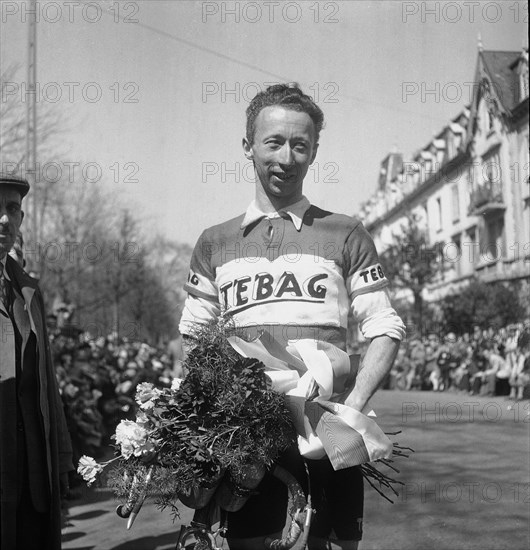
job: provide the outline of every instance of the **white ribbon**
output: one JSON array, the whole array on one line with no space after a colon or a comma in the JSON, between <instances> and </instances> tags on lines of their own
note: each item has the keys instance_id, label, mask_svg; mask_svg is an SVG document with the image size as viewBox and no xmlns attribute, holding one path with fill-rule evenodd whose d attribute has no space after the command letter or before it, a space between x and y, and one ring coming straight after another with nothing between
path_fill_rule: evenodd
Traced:
<instances>
[{"instance_id":1,"label":"white ribbon","mask_svg":"<svg viewBox=\"0 0 530 550\"><path fill-rule=\"evenodd\" d=\"M392 454L392 443L376 423L361 412L335 401L345 389L344 384L350 373L350 358L344 351L326 342L309 339L294 340L283 349L268 333L259 339L249 342L237 337L229 337L229 342L238 353L245 357L257 358L272 370L266 371L274 390L285 394L298 434L298 444L301 455L313 459L323 458L327 454L334 468L339 469L383 458L389 458Z\"/></svg>"}]
</instances>

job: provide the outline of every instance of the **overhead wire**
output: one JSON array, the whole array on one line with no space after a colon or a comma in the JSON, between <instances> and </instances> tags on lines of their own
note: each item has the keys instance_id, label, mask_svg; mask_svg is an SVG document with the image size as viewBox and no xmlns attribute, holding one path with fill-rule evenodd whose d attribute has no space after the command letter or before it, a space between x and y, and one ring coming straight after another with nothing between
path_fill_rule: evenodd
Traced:
<instances>
[{"instance_id":1,"label":"overhead wire","mask_svg":"<svg viewBox=\"0 0 530 550\"><path fill-rule=\"evenodd\" d=\"M206 47L148 24L136 20L135 24L158 35L178 42L190 47L219 58L239 65L276 79L280 82L289 82L291 79L250 63L234 57ZM400 108L393 104L389 105L379 102L370 101L363 98L353 96L341 92L341 96L356 102L374 106L380 108L404 113L433 121L443 126L447 125L447 120L440 121L435 117L407 109ZM119 14L103 8L101 12L125 22L126 18ZM82 3L88 4L93 3L88 0L81 0ZM100 7L105 8L104 4Z\"/></svg>"}]
</instances>

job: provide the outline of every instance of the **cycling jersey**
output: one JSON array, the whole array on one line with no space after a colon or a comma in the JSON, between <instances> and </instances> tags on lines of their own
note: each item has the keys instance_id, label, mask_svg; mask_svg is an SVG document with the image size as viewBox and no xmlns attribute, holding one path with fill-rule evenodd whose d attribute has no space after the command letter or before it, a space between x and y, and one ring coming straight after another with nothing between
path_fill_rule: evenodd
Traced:
<instances>
[{"instance_id":1,"label":"cycling jersey","mask_svg":"<svg viewBox=\"0 0 530 550\"><path fill-rule=\"evenodd\" d=\"M305 198L280 212L267 213L261 212L254 201L245 214L206 230L202 233L193 252L188 280L184 288L188 293L180 327L182 334L192 334L194 323L202 324L221 315L233 317L238 327L251 329L266 325L277 340L284 341L302 338L322 339L345 349L349 308L366 338L386 334L401 341L404 335L403 323L391 306L387 291L388 283L381 266L372 239L360 222L354 218L329 212L314 206Z\"/></svg>"}]
</instances>

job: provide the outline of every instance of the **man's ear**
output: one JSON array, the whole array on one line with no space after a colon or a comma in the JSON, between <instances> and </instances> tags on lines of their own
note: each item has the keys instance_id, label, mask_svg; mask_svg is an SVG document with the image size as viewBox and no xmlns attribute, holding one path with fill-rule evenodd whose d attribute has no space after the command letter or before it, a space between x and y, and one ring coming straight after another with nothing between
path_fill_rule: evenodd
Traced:
<instances>
[{"instance_id":1,"label":"man's ear","mask_svg":"<svg viewBox=\"0 0 530 550\"><path fill-rule=\"evenodd\" d=\"M242 139L242 144L245 156L248 160L252 160L253 158L253 153L251 144L248 141L246 137Z\"/></svg>"},{"instance_id":2,"label":"man's ear","mask_svg":"<svg viewBox=\"0 0 530 550\"><path fill-rule=\"evenodd\" d=\"M319 145L317 142L314 147L310 163L311 164L313 163L316 157Z\"/></svg>"}]
</instances>

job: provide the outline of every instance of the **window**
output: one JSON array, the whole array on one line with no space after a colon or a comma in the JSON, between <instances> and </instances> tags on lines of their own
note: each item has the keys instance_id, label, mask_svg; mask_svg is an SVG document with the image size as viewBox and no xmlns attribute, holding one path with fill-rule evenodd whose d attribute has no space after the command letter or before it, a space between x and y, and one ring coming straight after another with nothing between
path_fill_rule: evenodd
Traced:
<instances>
[{"instance_id":1,"label":"window","mask_svg":"<svg viewBox=\"0 0 530 550\"><path fill-rule=\"evenodd\" d=\"M459 150L463 140L462 135L460 132L459 134L455 134L453 140L453 150L455 153Z\"/></svg>"},{"instance_id":2,"label":"window","mask_svg":"<svg viewBox=\"0 0 530 550\"><path fill-rule=\"evenodd\" d=\"M475 186L475 163L471 163L468 168L467 180L468 182L468 189L470 193L472 192Z\"/></svg>"},{"instance_id":3,"label":"window","mask_svg":"<svg viewBox=\"0 0 530 550\"><path fill-rule=\"evenodd\" d=\"M524 203L522 215L523 221L523 227L524 235L530 235L530 199L526 199ZM527 260L530 256L530 245L527 239L523 246L523 257Z\"/></svg>"},{"instance_id":4,"label":"window","mask_svg":"<svg viewBox=\"0 0 530 550\"><path fill-rule=\"evenodd\" d=\"M426 181L431 175L433 171L432 168L432 159L430 158L425 158L423 162L423 174L422 181Z\"/></svg>"},{"instance_id":5,"label":"window","mask_svg":"<svg viewBox=\"0 0 530 550\"><path fill-rule=\"evenodd\" d=\"M484 240L481 249L484 255L483 260L487 262L495 262L505 257L506 253L505 249L504 228L504 215L494 216L485 219L484 232Z\"/></svg>"},{"instance_id":6,"label":"window","mask_svg":"<svg viewBox=\"0 0 530 550\"><path fill-rule=\"evenodd\" d=\"M460 218L460 210L459 191L458 184L454 184L451 188L452 202L452 219L453 223L457 223Z\"/></svg>"},{"instance_id":7,"label":"window","mask_svg":"<svg viewBox=\"0 0 530 550\"><path fill-rule=\"evenodd\" d=\"M446 156L447 160L453 159L456 154L455 142L456 140L455 136L452 131L448 129L445 136L447 149L446 152Z\"/></svg>"},{"instance_id":8,"label":"window","mask_svg":"<svg viewBox=\"0 0 530 550\"><path fill-rule=\"evenodd\" d=\"M435 206L436 212L436 229L439 233L442 229L442 206L441 197L437 197L436 200Z\"/></svg>"},{"instance_id":9,"label":"window","mask_svg":"<svg viewBox=\"0 0 530 550\"><path fill-rule=\"evenodd\" d=\"M474 226L467 230L466 240L467 240L464 244L464 255L466 262L471 266L468 268L468 272L472 272L474 266L478 263L479 255L479 244L477 241L477 234L476 227Z\"/></svg>"},{"instance_id":10,"label":"window","mask_svg":"<svg viewBox=\"0 0 530 550\"><path fill-rule=\"evenodd\" d=\"M529 81L528 64L524 61L520 64L519 83L519 102L523 101L523 100L529 96Z\"/></svg>"},{"instance_id":11,"label":"window","mask_svg":"<svg viewBox=\"0 0 530 550\"><path fill-rule=\"evenodd\" d=\"M450 268L451 263L449 265L444 253L447 247L445 242L441 241L435 244L434 249L436 253L436 260L439 267L438 272L438 276L437 278L439 282L443 282L446 277L446 273Z\"/></svg>"},{"instance_id":12,"label":"window","mask_svg":"<svg viewBox=\"0 0 530 550\"><path fill-rule=\"evenodd\" d=\"M446 248L445 261L448 262L451 268L454 269L454 273L457 278L461 276L462 266L461 257L462 259L462 252L461 239L460 235L456 235L452 237L452 241L448 247Z\"/></svg>"},{"instance_id":13,"label":"window","mask_svg":"<svg viewBox=\"0 0 530 550\"><path fill-rule=\"evenodd\" d=\"M487 190L487 195L489 200L502 202L502 171L498 149L496 152L483 159L482 174L484 188Z\"/></svg>"},{"instance_id":14,"label":"window","mask_svg":"<svg viewBox=\"0 0 530 550\"><path fill-rule=\"evenodd\" d=\"M488 122L488 132L491 133L494 129L494 114L492 109L490 107L487 112Z\"/></svg>"}]
</instances>

